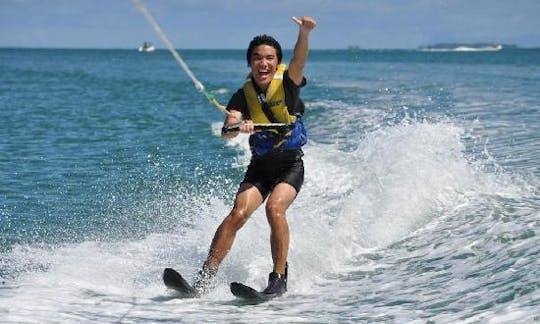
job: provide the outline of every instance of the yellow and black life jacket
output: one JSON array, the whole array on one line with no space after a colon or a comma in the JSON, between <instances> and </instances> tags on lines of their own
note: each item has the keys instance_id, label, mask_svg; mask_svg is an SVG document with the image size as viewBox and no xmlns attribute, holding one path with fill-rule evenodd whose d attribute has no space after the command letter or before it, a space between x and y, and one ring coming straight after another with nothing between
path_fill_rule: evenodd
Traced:
<instances>
[{"instance_id":1,"label":"yellow and black life jacket","mask_svg":"<svg viewBox=\"0 0 540 324\"><path fill-rule=\"evenodd\" d=\"M286 64L279 64L276 72L265 93L258 92L258 87L254 82L250 74L245 83L243 89L250 117L253 122L258 124L279 123L290 125L288 128L279 130L270 128L264 131L257 132L250 136L250 146L253 154L258 155L263 155L269 151L275 149L288 150L297 149L306 143L307 139L306 133L300 116L292 115L289 111L286 103L285 90L283 84L283 79L286 68Z\"/></svg>"},{"instance_id":2,"label":"yellow and black life jacket","mask_svg":"<svg viewBox=\"0 0 540 324\"><path fill-rule=\"evenodd\" d=\"M279 64L277 70L274 75L273 79L269 85L266 92L263 96L262 100L252 79L251 74L248 77L243 88L251 120L255 123L278 123L293 124L297 120L295 116L289 114L285 99L285 90L283 86L283 78L286 68L286 64ZM263 104L270 110L270 117L267 110L265 114Z\"/></svg>"}]
</instances>

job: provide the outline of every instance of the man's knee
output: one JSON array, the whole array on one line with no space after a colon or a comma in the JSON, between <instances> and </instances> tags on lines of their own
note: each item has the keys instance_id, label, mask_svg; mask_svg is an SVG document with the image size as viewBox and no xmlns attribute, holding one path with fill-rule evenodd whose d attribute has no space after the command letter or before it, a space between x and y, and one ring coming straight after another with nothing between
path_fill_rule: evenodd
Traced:
<instances>
[{"instance_id":1,"label":"man's knee","mask_svg":"<svg viewBox=\"0 0 540 324\"><path fill-rule=\"evenodd\" d=\"M232 212L225 218L224 222L228 227L235 231L239 230L246 222L249 216L246 210L242 208L233 208Z\"/></svg>"},{"instance_id":2,"label":"man's knee","mask_svg":"<svg viewBox=\"0 0 540 324\"><path fill-rule=\"evenodd\" d=\"M285 218L285 209L278 203L267 202L269 203L266 206L266 214L268 221L272 222L274 221L278 221Z\"/></svg>"}]
</instances>

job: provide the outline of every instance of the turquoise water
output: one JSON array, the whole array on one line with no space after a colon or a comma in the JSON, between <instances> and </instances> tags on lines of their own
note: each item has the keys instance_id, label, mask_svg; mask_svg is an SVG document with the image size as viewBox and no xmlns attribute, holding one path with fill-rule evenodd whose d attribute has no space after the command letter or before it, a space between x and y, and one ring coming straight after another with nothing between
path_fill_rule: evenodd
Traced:
<instances>
[{"instance_id":1,"label":"turquoise water","mask_svg":"<svg viewBox=\"0 0 540 324\"><path fill-rule=\"evenodd\" d=\"M515 49L496 52L462 52L434 53L402 50L312 51L306 72L309 85L303 90L310 141L305 148L306 182L288 217L291 226L290 291L283 298L258 306L239 305L228 291L228 282L239 281L263 288L271 263L267 224L262 211L256 212L237 237L234 248L222 266L217 291L198 300L174 300L159 280L163 267L173 266L190 278L204 259L215 228L227 213L250 156L245 136L228 142L218 137L223 117L196 89L168 52L141 53L125 50L0 49L0 315L5 322L239 322L528 323L540 321L539 249L540 213L539 175L540 141L540 49ZM224 104L248 73L243 51L191 50L179 52L198 78Z\"/></svg>"}]
</instances>

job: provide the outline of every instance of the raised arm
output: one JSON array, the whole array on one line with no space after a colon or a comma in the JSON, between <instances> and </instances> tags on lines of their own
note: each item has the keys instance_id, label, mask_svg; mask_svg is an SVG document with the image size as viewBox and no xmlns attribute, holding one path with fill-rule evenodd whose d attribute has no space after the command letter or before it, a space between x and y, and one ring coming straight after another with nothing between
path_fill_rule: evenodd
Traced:
<instances>
[{"instance_id":1,"label":"raised arm","mask_svg":"<svg viewBox=\"0 0 540 324\"><path fill-rule=\"evenodd\" d=\"M293 56L289 65L289 75L291 79L295 84L300 85L304 77L304 67L307 60L309 46L308 45L309 33L314 29L316 25L316 21L311 17L303 17L300 19L296 17L291 18L298 24L299 28L299 32L297 41L294 48Z\"/></svg>"}]
</instances>

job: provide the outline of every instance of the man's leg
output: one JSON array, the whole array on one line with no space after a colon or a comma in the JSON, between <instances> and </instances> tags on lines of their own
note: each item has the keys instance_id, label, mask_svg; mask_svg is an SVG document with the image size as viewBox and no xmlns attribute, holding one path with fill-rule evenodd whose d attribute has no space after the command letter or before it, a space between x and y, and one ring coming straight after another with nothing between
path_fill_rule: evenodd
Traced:
<instances>
[{"instance_id":1,"label":"man's leg","mask_svg":"<svg viewBox=\"0 0 540 324\"><path fill-rule=\"evenodd\" d=\"M294 187L285 183L280 183L274 189L266 205L266 214L271 230L271 248L274 265L273 271L269 274L268 285L263 292L269 294L281 295L287 291L287 260L289 244L289 229L286 217L286 211L294 200L297 193Z\"/></svg>"},{"instance_id":2,"label":"man's leg","mask_svg":"<svg viewBox=\"0 0 540 324\"><path fill-rule=\"evenodd\" d=\"M257 188L250 184L242 184L238 191L233 208L230 213L222 222L218 228L214 236L205 265L210 269L217 269L231 248L235 238L236 233L245 223L250 216L263 202L263 197Z\"/></svg>"},{"instance_id":3,"label":"man's leg","mask_svg":"<svg viewBox=\"0 0 540 324\"><path fill-rule=\"evenodd\" d=\"M210 247L207 259L195 279L193 286L200 294L207 293L213 284L215 276L219 266L228 253L232 246L236 233L245 223L249 217L255 210L259 206L262 204L263 198L258 189L250 184L242 184L238 191L233 208L229 214L222 222L216 231Z\"/></svg>"},{"instance_id":4,"label":"man's leg","mask_svg":"<svg viewBox=\"0 0 540 324\"><path fill-rule=\"evenodd\" d=\"M279 274L285 274L286 265L289 245L289 229L286 217L286 212L288 208L292 203L296 197L297 193L295 188L289 184L285 183L279 183L274 189L268 199L266 206L266 214L271 230L271 235L270 239L272 256L274 265L273 271Z\"/></svg>"}]
</instances>

